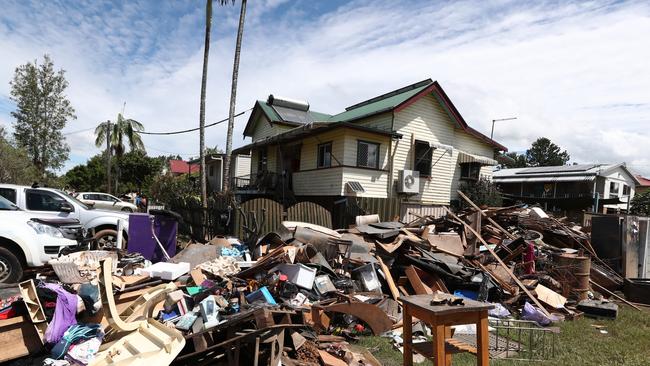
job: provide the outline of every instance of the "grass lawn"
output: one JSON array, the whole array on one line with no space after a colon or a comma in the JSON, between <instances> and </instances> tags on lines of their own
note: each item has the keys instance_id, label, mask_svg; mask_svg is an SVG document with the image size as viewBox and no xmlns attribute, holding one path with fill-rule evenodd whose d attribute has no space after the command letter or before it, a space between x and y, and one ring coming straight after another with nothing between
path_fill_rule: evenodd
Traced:
<instances>
[{"instance_id":1,"label":"grass lawn","mask_svg":"<svg viewBox=\"0 0 650 366\"><path fill-rule=\"evenodd\" d=\"M624 306L619 306L619 317L615 320L598 320L586 318L574 321L567 321L559 324L561 331L557 340L555 358L547 362L503 361L491 361L491 365L529 365L540 364L576 366L595 365L606 365L645 366L650 365L650 312L646 311L641 312ZM387 366L402 364L402 354L394 349L389 339L378 337L364 337L359 345L369 349L378 360ZM476 365L476 358L468 353L454 356L453 366ZM603 335L591 324L604 326L608 333ZM421 365L431 365L430 361Z\"/></svg>"}]
</instances>

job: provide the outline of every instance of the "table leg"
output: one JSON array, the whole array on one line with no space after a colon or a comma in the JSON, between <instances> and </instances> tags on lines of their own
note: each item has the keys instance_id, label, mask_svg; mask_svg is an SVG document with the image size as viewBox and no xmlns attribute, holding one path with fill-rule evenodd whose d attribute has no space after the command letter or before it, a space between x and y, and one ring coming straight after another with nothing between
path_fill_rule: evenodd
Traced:
<instances>
[{"instance_id":1,"label":"table leg","mask_svg":"<svg viewBox=\"0 0 650 366\"><path fill-rule=\"evenodd\" d=\"M432 325L433 341L434 365L437 366L445 366L445 324L437 324L436 325Z\"/></svg>"},{"instance_id":2,"label":"table leg","mask_svg":"<svg viewBox=\"0 0 650 366\"><path fill-rule=\"evenodd\" d=\"M403 364L406 366L412 366L413 362L412 347L412 317L408 305L404 305L403 322Z\"/></svg>"},{"instance_id":3,"label":"table leg","mask_svg":"<svg viewBox=\"0 0 650 366\"><path fill-rule=\"evenodd\" d=\"M452 360L453 354L451 353L446 353L445 356L445 360L446 366L451 366L452 364ZM452 331L451 326L445 326L445 339L451 339L452 337ZM445 342L445 347L446 345L446 340Z\"/></svg>"},{"instance_id":4,"label":"table leg","mask_svg":"<svg viewBox=\"0 0 650 366\"><path fill-rule=\"evenodd\" d=\"M478 313L477 330L477 356L478 366L489 366L489 344L488 321L487 311L482 311Z\"/></svg>"}]
</instances>

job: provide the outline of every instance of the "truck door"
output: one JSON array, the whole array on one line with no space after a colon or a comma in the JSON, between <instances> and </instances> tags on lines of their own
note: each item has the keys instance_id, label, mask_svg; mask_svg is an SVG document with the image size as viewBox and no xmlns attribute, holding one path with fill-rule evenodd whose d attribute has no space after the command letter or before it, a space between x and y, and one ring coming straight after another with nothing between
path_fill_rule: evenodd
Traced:
<instances>
[{"instance_id":1,"label":"truck door","mask_svg":"<svg viewBox=\"0 0 650 366\"><path fill-rule=\"evenodd\" d=\"M78 212L75 212L74 207L65 200L64 198L53 192L35 189L25 189L25 207L26 211L36 214L39 217L51 217L74 218L78 218Z\"/></svg>"}]
</instances>

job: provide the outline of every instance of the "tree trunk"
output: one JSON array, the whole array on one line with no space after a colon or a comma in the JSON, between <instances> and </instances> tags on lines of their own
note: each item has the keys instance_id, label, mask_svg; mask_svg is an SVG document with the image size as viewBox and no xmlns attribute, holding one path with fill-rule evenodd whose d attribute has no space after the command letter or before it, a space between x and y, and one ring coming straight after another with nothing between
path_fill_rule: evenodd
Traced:
<instances>
[{"instance_id":1,"label":"tree trunk","mask_svg":"<svg viewBox=\"0 0 650 366\"><path fill-rule=\"evenodd\" d=\"M228 192L230 188L230 171L231 165L232 145L234 122L234 118L236 103L236 96L239 64L240 60L240 53L243 34L247 0L242 0L240 14L234 59L233 68L231 87L231 94L229 110L229 116L227 130L226 155L223 170L223 174L222 178L224 182L223 186L225 191Z\"/></svg>"},{"instance_id":2,"label":"tree trunk","mask_svg":"<svg viewBox=\"0 0 650 366\"><path fill-rule=\"evenodd\" d=\"M203 208L207 208L207 192L206 177L205 154L205 110L206 90L208 66L209 54L210 38L212 15L212 0L206 0L206 19L205 36L204 53L200 102L200 174L201 196L201 200Z\"/></svg>"},{"instance_id":3,"label":"tree trunk","mask_svg":"<svg viewBox=\"0 0 650 366\"><path fill-rule=\"evenodd\" d=\"M111 123L109 119L106 123L106 130L107 146L106 150L107 158L107 193L112 194L111 185L111 148L110 144L111 138Z\"/></svg>"}]
</instances>

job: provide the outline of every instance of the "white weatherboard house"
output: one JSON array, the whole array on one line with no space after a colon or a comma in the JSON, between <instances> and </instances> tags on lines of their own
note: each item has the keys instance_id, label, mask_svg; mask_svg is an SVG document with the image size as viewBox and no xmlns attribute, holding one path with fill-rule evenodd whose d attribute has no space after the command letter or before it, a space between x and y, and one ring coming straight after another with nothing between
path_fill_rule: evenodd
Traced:
<instances>
[{"instance_id":1,"label":"white weatherboard house","mask_svg":"<svg viewBox=\"0 0 650 366\"><path fill-rule=\"evenodd\" d=\"M251 154L251 174L248 181L237 183L243 192L280 192L295 196L328 197L334 199L345 197L398 198L400 202L434 206L447 205L457 197L456 191L463 180L477 180L480 176L491 177L495 153L507 149L469 126L438 83L428 79L347 107L343 112L333 115L312 111L308 103L271 96L266 100L256 102L243 134L253 140L250 144L236 149L234 153Z\"/></svg>"},{"instance_id":2,"label":"white weatherboard house","mask_svg":"<svg viewBox=\"0 0 650 366\"><path fill-rule=\"evenodd\" d=\"M531 203L539 203L545 205L547 209L569 212L573 210L593 212L608 213L625 212L628 208L628 202L634 197L635 187L639 183L635 175L629 171L624 163L617 164L588 164L542 167L503 169L495 172L493 178L505 195L513 199Z\"/></svg>"}]
</instances>

